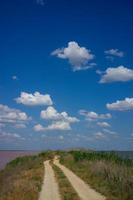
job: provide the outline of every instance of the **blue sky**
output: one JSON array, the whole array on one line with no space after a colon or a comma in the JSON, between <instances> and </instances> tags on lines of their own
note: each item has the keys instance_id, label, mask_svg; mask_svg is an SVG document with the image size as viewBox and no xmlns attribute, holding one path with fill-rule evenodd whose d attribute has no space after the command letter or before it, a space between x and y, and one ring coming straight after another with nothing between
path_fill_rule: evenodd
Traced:
<instances>
[{"instance_id":1,"label":"blue sky","mask_svg":"<svg viewBox=\"0 0 133 200\"><path fill-rule=\"evenodd\" d=\"M13 1L6 0L1 2L0 11L0 22L1 26L0 37L0 122L0 149L48 149L78 147L83 147L95 149L108 149L133 150L133 63L132 59L133 45L133 26L132 1L127 0L109 1L102 0L86 1L74 0L70 1L62 0L11 0Z\"/></svg>"}]
</instances>

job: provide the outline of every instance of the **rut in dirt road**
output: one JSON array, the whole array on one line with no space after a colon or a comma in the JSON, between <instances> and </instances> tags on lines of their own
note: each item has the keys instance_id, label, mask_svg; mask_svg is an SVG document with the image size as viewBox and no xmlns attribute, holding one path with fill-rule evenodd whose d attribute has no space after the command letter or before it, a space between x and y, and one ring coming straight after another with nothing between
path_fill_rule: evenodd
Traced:
<instances>
[{"instance_id":1,"label":"rut in dirt road","mask_svg":"<svg viewBox=\"0 0 133 200\"><path fill-rule=\"evenodd\" d=\"M61 200L59 193L58 185L55 178L53 169L52 168L49 162L51 161L46 161L44 162L45 170L44 181L42 187L42 189L40 195L39 200Z\"/></svg>"},{"instance_id":2,"label":"rut in dirt road","mask_svg":"<svg viewBox=\"0 0 133 200\"><path fill-rule=\"evenodd\" d=\"M102 195L94 190L87 184L81 179L70 170L64 166L60 164L58 159L54 159L54 164L60 168L68 179L75 190L79 196L81 200L106 200L106 198Z\"/></svg>"}]
</instances>

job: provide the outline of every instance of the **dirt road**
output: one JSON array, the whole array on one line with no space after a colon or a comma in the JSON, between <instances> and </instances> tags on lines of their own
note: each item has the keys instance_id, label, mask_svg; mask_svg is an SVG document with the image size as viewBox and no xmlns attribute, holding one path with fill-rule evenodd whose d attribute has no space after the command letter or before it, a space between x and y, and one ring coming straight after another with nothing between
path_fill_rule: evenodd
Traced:
<instances>
[{"instance_id":1,"label":"dirt road","mask_svg":"<svg viewBox=\"0 0 133 200\"><path fill-rule=\"evenodd\" d=\"M40 195L39 200L59 200L61 199L59 194L58 185L55 178L53 170L49 162L50 161L46 161L44 162L45 170L44 181L42 187L42 189Z\"/></svg>"},{"instance_id":2,"label":"dirt road","mask_svg":"<svg viewBox=\"0 0 133 200\"><path fill-rule=\"evenodd\" d=\"M81 179L70 170L64 166L60 164L58 159L55 158L54 160L54 164L58 166L64 173L70 182L77 193L81 199L82 200L105 200L106 198L99 193L94 190Z\"/></svg>"}]
</instances>

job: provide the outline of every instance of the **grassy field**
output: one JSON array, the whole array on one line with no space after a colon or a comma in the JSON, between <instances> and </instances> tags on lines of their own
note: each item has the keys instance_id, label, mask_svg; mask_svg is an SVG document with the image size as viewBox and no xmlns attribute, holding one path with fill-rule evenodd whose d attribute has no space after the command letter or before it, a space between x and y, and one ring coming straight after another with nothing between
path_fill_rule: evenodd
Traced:
<instances>
[{"instance_id":1,"label":"grassy field","mask_svg":"<svg viewBox=\"0 0 133 200\"><path fill-rule=\"evenodd\" d=\"M67 152L61 153L61 163L68 167L69 168L73 171L86 182L89 184L98 191L105 195L106 196L108 200L132 200L133 198L133 161L125 160L123 160L113 153L100 153L92 152L74 151L70 151L72 152Z\"/></svg>"},{"instance_id":2,"label":"grassy field","mask_svg":"<svg viewBox=\"0 0 133 200\"><path fill-rule=\"evenodd\" d=\"M98 191L106 196L108 200L133 200L133 161L123 160L113 153L102 153L82 151L74 151L64 152L62 151L58 152L52 151L48 151L32 156L26 156L18 158L12 161L6 166L4 170L0 171L0 200L37 200L41 189L44 173L44 168L43 164L44 160L53 159L55 155L60 155L61 163L68 167L86 182ZM79 200L78 196L65 176L59 168L55 166L53 166L60 188L60 192L63 200Z\"/></svg>"},{"instance_id":3,"label":"grassy field","mask_svg":"<svg viewBox=\"0 0 133 200\"><path fill-rule=\"evenodd\" d=\"M57 166L53 165L53 167L55 174L56 177L59 185L59 191L61 195L61 199L64 200L80 200L76 192L73 187L72 187L70 183L64 174Z\"/></svg>"},{"instance_id":4,"label":"grassy field","mask_svg":"<svg viewBox=\"0 0 133 200\"><path fill-rule=\"evenodd\" d=\"M43 178L44 172L43 161L48 159L52 159L54 155L54 153L50 152L45 152L38 155L30 156L26 156L18 158L17 158L9 163L4 170L0 171L0 200L37 200L38 198L39 193L41 189Z\"/></svg>"}]
</instances>

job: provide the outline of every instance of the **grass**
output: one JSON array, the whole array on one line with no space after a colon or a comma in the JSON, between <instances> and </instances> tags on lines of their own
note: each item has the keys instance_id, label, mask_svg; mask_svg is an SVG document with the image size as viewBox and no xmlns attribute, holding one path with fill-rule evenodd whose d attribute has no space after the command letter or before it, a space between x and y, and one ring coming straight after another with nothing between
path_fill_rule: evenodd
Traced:
<instances>
[{"instance_id":1,"label":"grass","mask_svg":"<svg viewBox=\"0 0 133 200\"><path fill-rule=\"evenodd\" d=\"M105 195L106 196L108 200L132 200L133 198L133 162L128 160L123 160L113 153L105 153L101 152L101 153L94 152L72 151L68 153L65 153L67 152L61 153L61 163L68 167L69 168L73 171L86 182L89 184L98 191Z\"/></svg>"},{"instance_id":2,"label":"grass","mask_svg":"<svg viewBox=\"0 0 133 200\"><path fill-rule=\"evenodd\" d=\"M37 155L29 156L19 157L12 161L8 164L7 165L4 170L0 171L0 200L37 200L41 189L44 174L44 170L43 161L48 159L52 159L55 153L51 152L44 152Z\"/></svg>"},{"instance_id":3,"label":"grass","mask_svg":"<svg viewBox=\"0 0 133 200\"><path fill-rule=\"evenodd\" d=\"M38 155L20 157L12 161L6 166L4 170L0 171L0 200L37 200L41 189L44 173L44 169L43 162L48 159L52 160L55 155L60 155L61 163L68 167L86 182L98 191L106 196L108 200L133 200L133 161L129 160L124 160L119 157L113 153L103 153L105 152L97 153L99 152L77 151L64 152L46 151L48 152L43 152ZM58 167L54 166L55 173L59 183L62 200L79 200L78 196L65 176L62 172Z\"/></svg>"},{"instance_id":4,"label":"grass","mask_svg":"<svg viewBox=\"0 0 133 200\"><path fill-rule=\"evenodd\" d=\"M71 184L62 171L57 166L53 165L53 170L54 168L55 175L57 179L57 181L59 185L59 189L61 196L61 200L79 200L79 198L76 192L72 186L71 185Z\"/></svg>"}]
</instances>

